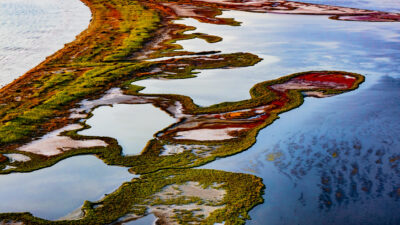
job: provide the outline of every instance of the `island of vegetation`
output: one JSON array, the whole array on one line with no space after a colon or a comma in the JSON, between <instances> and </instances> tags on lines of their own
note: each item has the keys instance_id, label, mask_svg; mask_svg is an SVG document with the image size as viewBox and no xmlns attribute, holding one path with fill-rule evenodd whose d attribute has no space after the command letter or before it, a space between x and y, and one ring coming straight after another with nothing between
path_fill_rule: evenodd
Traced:
<instances>
[{"instance_id":1,"label":"island of vegetation","mask_svg":"<svg viewBox=\"0 0 400 225\"><path fill-rule=\"evenodd\" d=\"M259 131L279 118L279 114L300 106L306 96L322 98L354 90L365 80L362 75L341 71L313 71L297 73L257 84L250 90L251 98L243 101L226 102L206 107L195 105L189 96L166 94L144 94L140 92L143 88L131 83L148 78L179 79L195 77L197 70L253 66L263 59L251 53L191 52L183 50L176 42L180 40L200 38L210 43L221 41L221 37L200 33L185 33L196 28L174 23L177 18L190 17L202 22L237 26L241 24L230 18L217 17L224 9L262 12L330 15L332 19L362 21L400 21L400 14L282 1L278 2L260 1L168 0L133 1L121 0L81 0L91 9L93 17L88 29L84 31L72 42L21 77L0 90L0 173L29 172L52 165L66 158L83 154L93 154L108 164L129 167L131 172L141 176L121 185L119 189L97 202L85 202L77 215L59 221L50 221L35 217L29 213L0 213L0 223L45 224L121 224L153 213L158 219L156 224L244 224L249 217L248 212L255 206L263 202L262 196L264 187L261 179L253 175L194 168L222 157L226 157L246 150L254 144ZM108 137L91 137L79 135L79 131L89 127L82 119L89 118L96 107L112 104L144 104L152 104L176 118L177 122L158 132L147 144L140 155L123 155L121 147L115 139ZM56 137L56 141L47 141Z\"/></svg>"}]
</instances>

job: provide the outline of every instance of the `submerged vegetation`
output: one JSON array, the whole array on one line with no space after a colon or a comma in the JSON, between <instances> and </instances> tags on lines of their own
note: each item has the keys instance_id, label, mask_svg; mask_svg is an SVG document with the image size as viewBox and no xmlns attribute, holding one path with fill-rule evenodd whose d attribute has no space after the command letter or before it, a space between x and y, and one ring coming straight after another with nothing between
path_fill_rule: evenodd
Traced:
<instances>
[{"instance_id":1,"label":"submerged vegetation","mask_svg":"<svg viewBox=\"0 0 400 225\"><path fill-rule=\"evenodd\" d=\"M80 34L77 39L17 80L0 90L0 173L28 172L53 165L63 159L81 154L94 154L108 164L129 167L131 172L142 176L125 183L117 190L98 202L85 202L82 208L83 216L77 220L49 221L35 217L28 213L0 213L0 222L20 222L27 224L116 224L135 219L151 213L157 215L159 224L213 224L218 222L227 224L244 224L249 217L248 211L262 202L263 185L261 179L252 175L210 170L192 169L208 162L244 151L254 144L258 131L279 118L279 114L300 106L305 96L326 97L357 89L364 79L362 75L340 71L315 71L292 74L278 79L257 84L250 90L251 99L235 102L225 102L207 107L199 107L189 96L144 94L139 92L144 88L131 84L136 81L149 78L170 79L180 79L196 77L197 70L253 66L263 59L251 53L191 52L183 50L176 42L180 40L200 38L210 43L219 42L223 38L201 33L184 33L195 28L173 23L173 20L183 17L191 17L203 22L236 26L241 24L233 19L217 17L223 9L232 9L256 11L251 4L205 1L170 1L82 0L92 10L93 18L89 28ZM127 156L122 154L122 150L115 139L107 137L93 137L81 136L76 132L89 127L80 119L90 117L94 108L108 103L95 104L77 117L71 116L82 104L83 100L94 101L105 95L111 88L119 88L122 95L116 97L112 104L118 103L118 97L130 100L129 104L150 103L177 118L178 122L157 133L154 139L150 140L140 155ZM56 155L43 155L21 150L23 146L54 130L76 123L83 125L79 130L68 130L61 134L75 140L102 140L109 145L70 149ZM207 191L224 193L221 199L214 201L205 200L204 196L194 196L179 189L177 198L164 198L160 197L170 185L190 185L197 184ZM353 17L366 14L376 19L391 18L395 21L396 16L380 15L364 10L362 14L355 10ZM13 160L6 156L11 153L27 156L29 160ZM264 3L267 11L276 6ZM341 14L337 12L330 15L340 18Z\"/></svg>"}]
</instances>

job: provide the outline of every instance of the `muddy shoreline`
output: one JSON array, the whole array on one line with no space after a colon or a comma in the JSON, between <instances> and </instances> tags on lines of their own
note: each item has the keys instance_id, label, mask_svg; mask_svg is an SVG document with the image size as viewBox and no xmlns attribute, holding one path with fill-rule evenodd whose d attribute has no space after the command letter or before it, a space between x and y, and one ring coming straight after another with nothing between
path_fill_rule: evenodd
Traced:
<instances>
[{"instance_id":1,"label":"muddy shoreline","mask_svg":"<svg viewBox=\"0 0 400 225\"><path fill-rule=\"evenodd\" d=\"M399 14L282 1L278 2L239 2L206 0L202 1L141 1L128 4L122 0L114 0L107 3L96 0L82 0L91 10L93 17L88 29L82 32L75 40L15 81L0 90L0 145L3 149L0 154L0 173L27 172L50 166L63 159L82 154L94 154L108 164L129 167L131 172L142 176L122 185L119 189L98 202L85 202L82 211L85 216L75 221L49 221L34 217L28 213L18 213L0 214L0 221L20 221L27 224L100 224L111 223L133 211L135 216L142 217L151 212L162 214L167 211L166 224L190 222L224 222L228 224L243 224L248 217L248 211L262 202L263 185L260 179L252 175L227 173L222 171L189 169L214 160L241 152L252 146L259 130L275 121L279 114L300 106L305 94L314 97L327 97L354 90L365 80L362 75L341 71L312 71L289 75L278 79L257 84L250 90L252 99L236 102L226 102L206 107L196 106L189 96L170 95L140 94L141 87L130 84L135 81L148 78L179 79L194 77L197 70L246 67L255 65L262 59L251 53L190 52L182 51L175 41L201 38L210 43L219 41L223 38L200 33L186 34L192 27L176 24L174 20L184 17L194 18L202 22L235 26L240 25L235 19L218 17L225 9L255 12L267 12L291 14L330 15L332 19L374 22L398 22L400 18ZM77 132L89 127L80 119L91 117L93 108L116 103L126 103L135 104L150 103L180 120L176 123L158 132L153 140L149 141L142 154L135 156L125 156L121 154L122 150L115 139L106 137L92 137L80 136ZM159 197L168 185L179 184L178 189L194 183L207 189L217 182L225 192L219 200L220 207L213 207L213 203L206 203L206 196L195 196L191 193L175 198L167 199ZM49 149L47 154L28 146L46 139L37 138L56 131L60 131L55 136L58 145L61 138L68 146L51 146L44 142ZM104 102L94 103L83 111L76 111L83 102L94 102L114 88L120 88L121 93ZM22 154L31 160L11 160L8 154ZM192 204L201 205L208 213L199 215ZM188 206L176 211L171 210L171 205ZM210 180L204 180L198 176L211 175ZM59 130L69 125L76 129ZM206 133L212 134L209 138Z\"/></svg>"}]
</instances>

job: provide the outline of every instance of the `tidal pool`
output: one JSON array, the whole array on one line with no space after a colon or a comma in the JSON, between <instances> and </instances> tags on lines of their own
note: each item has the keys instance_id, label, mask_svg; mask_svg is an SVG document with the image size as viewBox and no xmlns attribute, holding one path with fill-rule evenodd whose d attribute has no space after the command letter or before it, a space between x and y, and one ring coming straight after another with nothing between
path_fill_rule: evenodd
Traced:
<instances>
[{"instance_id":1,"label":"tidal pool","mask_svg":"<svg viewBox=\"0 0 400 225\"><path fill-rule=\"evenodd\" d=\"M221 42L210 44L198 39L178 41L186 51L211 51L219 50L223 53L240 52L250 52L265 59L253 67L228 69L202 70L197 78L178 80L161 80L151 79L139 81L134 84L146 87L141 93L169 93L186 95L192 97L195 103L203 106L210 105L226 101L236 101L249 98L249 90L254 84L297 72L315 70L339 70L360 73L367 76L367 83L371 81L373 76L378 76L398 72L398 53L400 49L399 41L400 27L395 23L376 23L341 21L331 20L324 16L283 15L229 11L225 11L221 17L234 18L238 21L243 22L241 26L226 26L201 23L193 19L185 19L176 22L197 27L195 31L219 36L224 38Z\"/></svg>"},{"instance_id":2,"label":"tidal pool","mask_svg":"<svg viewBox=\"0 0 400 225\"><path fill-rule=\"evenodd\" d=\"M292 73L311 70L341 70L360 73L366 76L366 83L357 91L326 99L307 99L301 107L284 114L272 125L261 131L254 146L241 154L216 161L203 167L238 172L252 173L263 178L266 186L265 203L255 208L251 213L253 220L247 224L305 224L395 224L400 219L397 213L400 199L399 160L399 106L400 97L399 72L400 28L397 23L377 23L334 21L322 16L280 15L225 11L223 16L235 18L244 24L240 27L203 24L191 19L182 20L185 24L197 26L196 32L202 32L223 37L223 42L210 44L198 39L178 42L188 51L220 50L224 53L235 52L251 52L265 59L254 67L234 69L203 70L195 79L175 80L146 80L134 83L146 87L143 93L168 93L188 95L199 105L209 105L225 101L234 101L249 98L249 90L254 84ZM50 168L27 174L13 174L0 177L5 180L3 188L0 192L5 203L4 212L31 211L36 216L51 219L56 219L67 214L80 206L84 200L99 200L104 193L109 193L130 177L125 169L106 166L94 157L78 156L61 162ZM126 155L139 154L147 142L154 137L155 133L176 121L150 104L140 105L117 104L112 106L102 106L93 111L94 116L86 121L92 128L79 132L84 135L116 137ZM107 188L98 188L105 182L115 182ZM100 166L90 165L89 160L97 162ZM122 175L104 172L114 170ZM69 174L77 174L74 178Z\"/></svg>"},{"instance_id":3,"label":"tidal pool","mask_svg":"<svg viewBox=\"0 0 400 225\"><path fill-rule=\"evenodd\" d=\"M73 41L78 34L88 27L91 16L90 10L79 0L0 0L0 86L6 85L23 74L27 71L43 61L46 57L52 54L59 49L63 48L64 44Z\"/></svg>"},{"instance_id":4,"label":"tidal pool","mask_svg":"<svg viewBox=\"0 0 400 225\"><path fill-rule=\"evenodd\" d=\"M399 122L400 108L400 77L383 76L376 84L362 90L324 99L307 98L301 107L281 115L281 118L260 132L255 145L243 153L213 162L201 168L250 173L263 178L266 189L264 197L265 203L255 208L250 214L252 218L247 224L265 224L265 220L274 225L287 224L350 224L354 225L377 224L395 225L400 219L398 211L400 205L400 172L399 168L400 128Z\"/></svg>"},{"instance_id":5,"label":"tidal pool","mask_svg":"<svg viewBox=\"0 0 400 225\"><path fill-rule=\"evenodd\" d=\"M129 181L135 176L128 172L128 168L119 167L106 165L99 159L94 156L78 156L66 159L51 167L28 173L17 173L5 175L0 175L0 197L1 201L0 208L0 212L30 212L35 216L51 220L54 220L64 216L81 207L85 200L94 201L100 200L104 195L112 192L120 186L124 182Z\"/></svg>"},{"instance_id":6,"label":"tidal pool","mask_svg":"<svg viewBox=\"0 0 400 225\"><path fill-rule=\"evenodd\" d=\"M125 155L139 155L146 145L148 141L154 138L154 134L177 121L165 112L157 108L150 104L116 104L112 106L104 106L97 108L93 111L93 116L85 122L92 127L78 133L82 135L95 136L106 136L116 138L119 144L122 148Z\"/></svg>"},{"instance_id":7,"label":"tidal pool","mask_svg":"<svg viewBox=\"0 0 400 225\"><path fill-rule=\"evenodd\" d=\"M224 53L243 51L263 56L267 59L253 67L236 69L203 70L197 78L181 80L145 80L134 83L146 87L142 92L147 93L170 93L187 95L193 98L195 103L202 105L209 105L224 101L234 101L250 97L248 91L255 83L295 72L314 70L341 70L360 73L366 76L366 81L358 90L338 96L324 99L307 98L301 107L281 115L281 118L260 132L255 145L241 154L216 161L201 168L250 173L262 177L266 186L265 203L251 211L252 220L247 224L289 224L396 224L400 217L398 213L400 194L400 185L399 156L397 151L400 146L399 108L400 96L399 74L400 27L395 23L373 23L340 21L330 20L324 16L257 14L226 11L223 15L243 22L243 27L233 27L203 24L191 19L184 19L183 23L198 27L195 32L203 32L223 37L224 41L214 44L208 44L201 40L190 40L177 42L189 51L199 51L220 50Z\"/></svg>"}]
</instances>

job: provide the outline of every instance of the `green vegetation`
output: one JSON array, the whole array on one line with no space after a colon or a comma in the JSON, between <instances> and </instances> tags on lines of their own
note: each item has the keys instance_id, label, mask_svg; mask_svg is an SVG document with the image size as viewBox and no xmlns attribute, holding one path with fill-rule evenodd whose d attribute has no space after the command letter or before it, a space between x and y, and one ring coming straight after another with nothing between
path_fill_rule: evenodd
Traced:
<instances>
[{"instance_id":1,"label":"green vegetation","mask_svg":"<svg viewBox=\"0 0 400 225\"><path fill-rule=\"evenodd\" d=\"M193 222L200 224L212 224L225 221L225 224L243 224L249 218L248 211L262 202L263 185L260 178L250 175L212 170L203 170L191 169L222 157L226 157L243 151L254 145L258 131L276 120L279 114L300 106L304 98L301 90L289 90L283 95L269 88L275 84L282 84L305 73L294 74L274 80L256 84L250 91L251 99L235 102L226 102L206 107L200 107L194 103L190 97L177 95L155 95L141 94L142 87L131 85L132 82L153 77L169 79L180 79L196 77L196 70L253 66L261 60L258 56L248 53L221 54L217 51L196 53L176 50L181 48L175 41L196 38L200 38L210 43L221 41L222 38L201 33L185 34L185 32L195 28L171 23L171 19L177 18L156 1L98 0L82 0L92 9L93 19L88 29L78 36L76 40L16 81L0 90L0 168L4 169L6 165L16 167L8 170L0 170L4 174L15 172L27 172L50 166L66 158L83 154L94 154L108 164L129 167L131 172L142 175L138 178L123 184L118 190L96 203L86 202L82 208L86 217L76 221L49 221L34 217L28 213L8 213L0 214L0 221L21 221L27 224L105 224L114 222L125 215L133 213L140 216L146 215L152 206L163 206L196 204L200 208L190 209L175 209L171 218L182 224ZM122 150L115 139L102 137L89 137L78 135L76 131L69 131L64 134L74 139L101 139L108 143L108 147L74 149L59 155L47 157L16 150L22 145L42 135L71 123L79 123L78 119L69 119L70 109L75 108L77 103L84 99L96 99L112 87L121 87L125 94L147 97L154 97L154 105L166 111L166 102L171 105L178 101L183 105L186 114L193 115L226 113L263 106L284 98L284 105L271 110L266 118L250 129L235 134L236 138L219 141L207 141L177 140L168 135L149 141L141 155L131 156L121 155ZM218 188L225 190L226 194L222 201L212 204L199 197L185 196L166 200L154 197L168 185L183 184L188 182L198 182L206 188L216 184L222 184ZM202 149L202 155L189 150L175 155L159 156L166 144L204 145L210 148ZM213 4L215 8L208 13L208 17L196 18L201 21L232 25L239 25L232 19L214 18L222 12ZM355 89L364 80L360 74L350 74L357 79L352 87L345 89L320 89L314 90L328 94L338 94ZM28 156L32 159L25 162L10 162L2 153L19 153ZM158 31L164 29L171 36L159 43L155 42L160 48L152 49L152 44ZM204 205L221 206L206 218L198 214ZM142 61L136 58L142 54L146 59L168 56L191 56L183 58L161 59L157 61ZM252 115L242 114L244 120Z\"/></svg>"},{"instance_id":2,"label":"green vegetation","mask_svg":"<svg viewBox=\"0 0 400 225\"><path fill-rule=\"evenodd\" d=\"M175 215L170 215L182 222L179 224L186 224L194 219L199 221L199 224L212 224L225 221L226 225L237 224L243 224L249 217L247 212L256 205L263 202L261 197L264 188L261 179L252 175L211 170L186 169L184 170L165 170L145 175L124 184L116 191L98 202L85 202L83 209L85 212L85 216L82 220L66 221L48 221L34 217L28 213L14 213L0 214L0 220L8 220L21 221L27 224L101 224L108 224L129 213L135 213L138 215L146 215L148 209L142 205L154 206L174 204L178 203L183 205L198 202L198 199L190 197L183 201L178 201L162 202L155 199L155 194L162 192L163 188L169 185L176 184L184 184L188 182L196 182L200 184L205 188L212 186L215 184L220 184L218 188L226 191L226 194L219 204L221 207L213 212L206 218L188 216L188 212L175 211ZM205 203L198 203L199 208Z\"/></svg>"},{"instance_id":3,"label":"green vegetation","mask_svg":"<svg viewBox=\"0 0 400 225\"><path fill-rule=\"evenodd\" d=\"M10 162L1 154L0 169L8 165L17 168L0 171L4 174L15 172L27 172L50 166L63 159L82 154L95 154L108 163L128 166L140 162L131 157L121 157L121 148L113 138L100 138L110 144L105 148L75 149L53 157L46 157L26 152L16 151L17 147L37 137L74 121L68 118L69 112L80 100L87 98L91 99L96 98L113 86L126 86L127 81L133 81L152 76L165 76L161 74L153 74L148 72L155 68L161 68L165 71L176 71L176 77L169 75L169 79L195 76L193 70L244 66L251 66L261 60L257 56L247 53L240 53L180 59L180 63L186 64L184 69L171 66L169 61L154 62L138 61L133 56L152 36L151 32L163 26L158 12L136 1L112 0L83 0L92 9L93 19L88 29L78 36L76 41L67 45L40 65L16 81L1 90L0 119L0 144L3 153L22 153L32 159L25 162ZM168 170L145 175L121 186L119 190L109 195L99 203L86 202L83 207L85 218L78 221L61 221L53 222L34 217L28 213L8 213L0 214L0 221L21 221L27 224L103 224L112 222L128 213L143 215L147 213L147 207L142 205L167 204L168 202L158 202L151 197L168 185L181 182L196 181L206 185L211 181L224 184L223 188L227 190L227 196L223 202L224 208L212 213L209 218L197 218L205 224L213 224L213 221L227 221L227 215L232 224L243 223L248 217L247 212L262 201L261 197L263 185L260 179L250 175L226 173L221 171L205 170ZM222 38L199 33L183 34L188 28L182 25L174 39L165 41L172 43L179 39L201 38L210 43L220 41ZM190 197L176 200L181 204L197 202L203 204L201 199ZM98 137L84 137L77 135L75 130L66 134L75 139L89 139ZM190 216L178 217L181 222L192 220ZM171 44L170 50L179 49L178 45ZM177 53L181 54L197 55L193 53ZM140 91L131 87L130 91ZM175 179L167 179L173 175ZM103 206L94 208L99 204ZM176 218L181 214L176 213Z\"/></svg>"},{"instance_id":4,"label":"green vegetation","mask_svg":"<svg viewBox=\"0 0 400 225\"><path fill-rule=\"evenodd\" d=\"M143 6L136 1L114 0L88 0L84 2L91 8L93 15L93 20L88 29L79 36L76 41L68 45L36 68L15 82L2 89L0 95L2 97L0 111L0 145L7 147L15 143L21 143L29 141L33 137L45 133L55 127L59 127L66 122L67 110L80 100L101 94L110 87L115 86L139 71L149 66L151 63L129 60L128 56L139 50L150 37L151 32L160 27L160 18L156 12Z\"/></svg>"}]
</instances>

